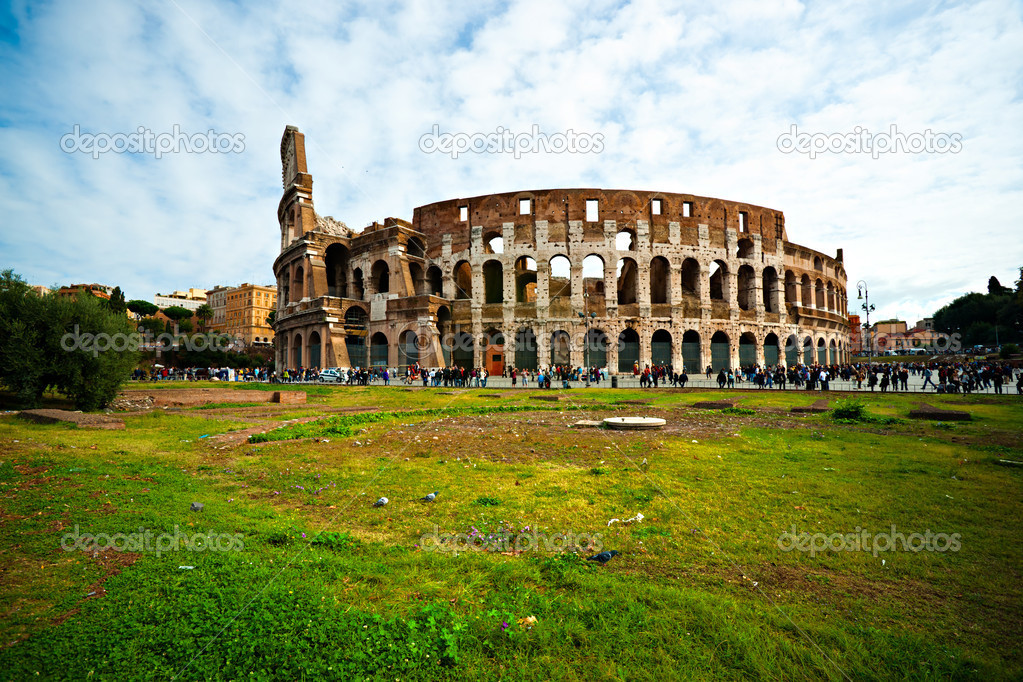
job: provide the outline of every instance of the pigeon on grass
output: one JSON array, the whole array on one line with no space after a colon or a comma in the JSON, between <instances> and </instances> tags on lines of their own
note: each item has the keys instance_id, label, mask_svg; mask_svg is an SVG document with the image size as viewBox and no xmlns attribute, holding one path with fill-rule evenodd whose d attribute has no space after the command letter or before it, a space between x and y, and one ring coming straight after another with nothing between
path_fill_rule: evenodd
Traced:
<instances>
[{"instance_id":1,"label":"pigeon on grass","mask_svg":"<svg viewBox=\"0 0 1023 682\"><path fill-rule=\"evenodd\" d=\"M420 497L421 501L430 502L434 501L439 492L436 491L434 492L429 494L421 498Z\"/></svg>"},{"instance_id":2,"label":"pigeon on grass","mask_svg":"<svg viewBox=\"0 0 1023 682\"><path fill-rule=\"evenodd\" d=\"M388 498L384 497L380 497L377 501L373 503L372 507L381 507L385 505L389 502Z\"/></svg>"},{"instance_id":3,"label":"pigeon on grass","mask_svg":"<svg viewBox=\"0 0 1023 682\"><path fill-rule=\"evenodd\" d=\"M602 565L604 565L614 557L620 554L618 551L614 550L608 550L587 558L587 561L594 561L598 562Z\"/></svg>"}]
</instances>

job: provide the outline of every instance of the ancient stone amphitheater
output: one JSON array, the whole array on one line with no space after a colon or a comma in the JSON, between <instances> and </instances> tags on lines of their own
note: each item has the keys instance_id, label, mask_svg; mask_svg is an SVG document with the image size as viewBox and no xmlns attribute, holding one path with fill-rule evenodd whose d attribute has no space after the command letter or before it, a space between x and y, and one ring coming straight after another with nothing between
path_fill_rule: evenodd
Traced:
<instances>
[{"instance_id":1,"label":"ancient stone amphitheater","mask_svg":"<svg viewBox=\"0 0 1023 682\"><path fill-rule=\"evenodd\" d=\"M841 249L835 258L788 241L781 211L731 201L681 194L632 190L560 189L513 192L443 201L415 208L412 223L391 217L355 233L339 221L315 213L302 133L289 125L281 142L284 193L277 212L283 241L274 268L278 289L275 337L277 367L447 366L485 367L494 375L506 367L534 368L560 364L607 367L611 372L632 373L635 367L667 365L692 371L754 365L833 363L848 360L847 292Z\"/></svg>"}]
</instances>

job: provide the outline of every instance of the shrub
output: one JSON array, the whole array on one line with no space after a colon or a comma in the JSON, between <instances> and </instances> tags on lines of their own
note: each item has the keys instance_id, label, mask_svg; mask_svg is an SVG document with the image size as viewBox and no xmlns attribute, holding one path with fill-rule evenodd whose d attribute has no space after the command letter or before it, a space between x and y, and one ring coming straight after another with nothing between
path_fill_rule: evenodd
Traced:
<instances>
[{"instance_id":1,"label":"shrub","mask_svg":"<svg viewBox=\"0 0 1023 682\"><path fill-rule=\"evenodd\" d=\"M833 418L857 421L864 419L867 415L866 405L862 401L854 399L838 399L831 413Z\"/></svg>"},{"instance_id":2,"label":"shrub","mask_svg":"<svg viewBox=\"0 0 1023 682\"><path fill-rule=\"evenodd\" d=\"M1000 355L1001 359L1009 359L1011 356L1019 353L1019 349L1017 344L1013 343L1009 343L1002 346L1000 351Z\"/></svg>"}]
</instances>

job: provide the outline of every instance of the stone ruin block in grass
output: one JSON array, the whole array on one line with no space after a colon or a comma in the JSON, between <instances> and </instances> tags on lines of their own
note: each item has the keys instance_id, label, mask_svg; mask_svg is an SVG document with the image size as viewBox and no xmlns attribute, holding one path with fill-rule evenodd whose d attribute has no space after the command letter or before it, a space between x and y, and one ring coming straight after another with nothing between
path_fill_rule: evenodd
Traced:
<instances>
[{"instance_id":1,"label":"stone ruin block in grass","mask_svg":"<svg viewBox=\"0 0 1023 682\"><path fill-rule=\"evenodd\" d=\"M918 409L913 410L909 413L909 417L913 419L924 419L938 421L968 421L972 419L970 412L940 408L924 403L919 403Z\"/></svg>"},{"instance_id":2,"label":"stone ruin block in grass","mask_svg":"<svg viewBox=\"0 0 1023 682\"><path fill-rule=\"evenodd\" d=\"M307 400L307 395L305 391L275 391L272 396L270 402L282 404L305 404Z\"/></svg>"},{"instance_id":3,"label":"stone ruin block in grass","mask_svg":"<svg viewBox=\"0 0 1023 682\"><path fill-rule=\"evenodd\" d=\"M828 400L824 399L820 399L808 406L797 406L790 409L791 413L809 413L814 414L825 413L829 411Z\"/></svg>"},{"instance_id":4,"label":"stone ruin block in grass","mask_svg":"<svg viewBox=\"0 0 1023 682\"><path fill-rule=\"evenodd\" d=\"M56 409L35 409L20 411L19 417L38 423L46 424L65 423L72 423L78 428L85 428L117 430L126 428L124 422L120 419L103 415L89 414Z\"/></svg>"},{"instance_id":5,"label":"stone ruin block in grass","mask_svg":"<svg viewBox=\"0 0 1023 682\"><path fill-rule=\"evenodd\" d=\"M723 400L717 401L702 401L694 403L691 407L698 409L721 410L731 408L735 406L733 401Z\"/></svg>"}]
</instances>

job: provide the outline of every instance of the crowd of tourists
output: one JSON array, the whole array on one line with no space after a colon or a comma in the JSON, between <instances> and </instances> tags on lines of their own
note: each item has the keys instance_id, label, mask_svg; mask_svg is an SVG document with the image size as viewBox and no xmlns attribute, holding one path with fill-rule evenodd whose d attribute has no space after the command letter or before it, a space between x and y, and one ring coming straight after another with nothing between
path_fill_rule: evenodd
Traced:
<instances>
[{"instance_id":1,"label":"crowd of tourists","mask_svg":"<svg viewBox=\"0 0 1023 682\"><path fill-rule=\"evenodd\" d=\"M129 378L134 381L202 381L207 380L230 381L245 381L266 382L272 380L273 374L269 368L265 367L241 369L227 368L199 367L178 368L155 365L148 370L140 368L135 369Z\"/></svg>"}]
</instances>

